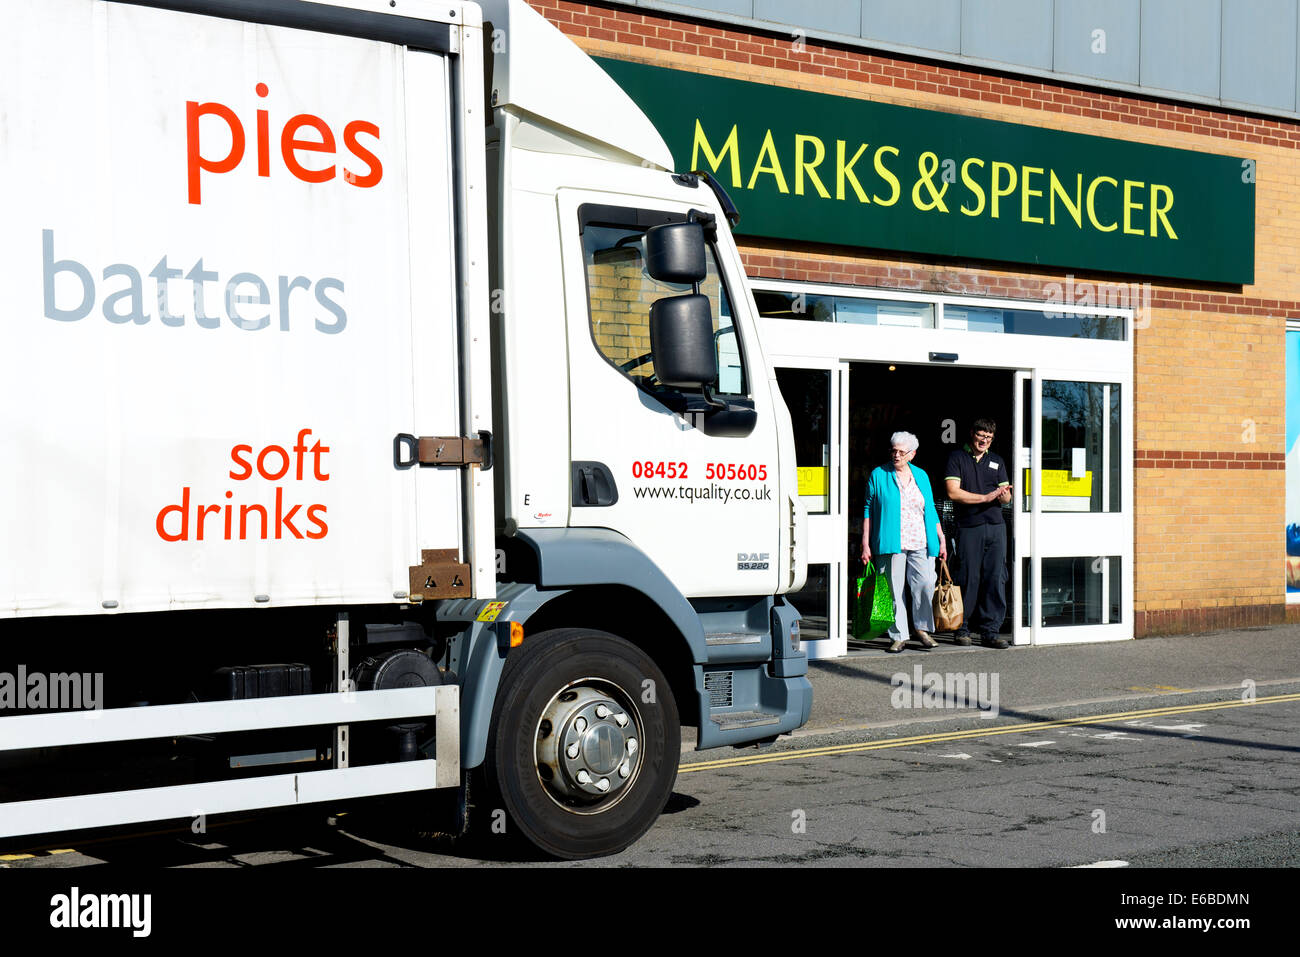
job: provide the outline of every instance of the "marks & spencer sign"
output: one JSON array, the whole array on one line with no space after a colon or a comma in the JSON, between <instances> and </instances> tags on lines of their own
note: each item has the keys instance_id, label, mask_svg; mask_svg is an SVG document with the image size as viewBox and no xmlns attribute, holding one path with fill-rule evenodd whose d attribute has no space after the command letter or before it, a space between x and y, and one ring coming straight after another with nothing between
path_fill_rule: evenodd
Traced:
<instances>
[{"instance_id":1,"label":"marks & spencer sign","mask_svg":"<svg viewBox=\"0 0 1300 957\"><path fill-rule=\"evenodd\" d=\"M1249 285L1254 279L1254 161L1091 136L603 59L599 62L651 118L671 149L678 170L708 170L727 188L741 213L740 234L958 257Z\"/></svg>"}]
</instances>

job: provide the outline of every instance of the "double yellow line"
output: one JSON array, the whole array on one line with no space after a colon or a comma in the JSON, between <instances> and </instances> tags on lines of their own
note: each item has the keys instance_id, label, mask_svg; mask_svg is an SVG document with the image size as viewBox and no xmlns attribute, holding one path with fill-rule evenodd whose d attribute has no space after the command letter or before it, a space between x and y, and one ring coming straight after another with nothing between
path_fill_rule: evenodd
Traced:
<instances>
[{"instance_id":1,"label":"double yellow line","mask_svg":"<svg viewBox=\"0 0 1300 957\"><path fill-rule=\"evenodd\" d=\"M1035 721L990 728L979 728L853 744L797 749L775 753L680 764L679 774L747 766L819 757L827 757L900 747L956 741L968 739L1097 724L1115 721L1186 714L1264 704L1300 701L1300 692L1250 699L1148 709L1050 721Z\"/></svg>"}]
</instances>

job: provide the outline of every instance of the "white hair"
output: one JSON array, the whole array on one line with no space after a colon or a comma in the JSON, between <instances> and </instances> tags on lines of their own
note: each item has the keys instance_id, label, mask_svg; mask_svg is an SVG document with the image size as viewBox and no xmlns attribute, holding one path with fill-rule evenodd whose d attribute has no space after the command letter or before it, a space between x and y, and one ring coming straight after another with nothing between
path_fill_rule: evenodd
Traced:
<instances>
[{"instance_id":1,"label":"white hair","mask_svg":"<svg viewBox=\"0 0 1300 957\"><path fill-rule=\"evenodd\" d=\"M891 437L891 447L897 446L902 448L909 452L914 451L919 447L919 439L912 433L904 431L900 431L894 433Z\"/></svg>"}]
</instances>

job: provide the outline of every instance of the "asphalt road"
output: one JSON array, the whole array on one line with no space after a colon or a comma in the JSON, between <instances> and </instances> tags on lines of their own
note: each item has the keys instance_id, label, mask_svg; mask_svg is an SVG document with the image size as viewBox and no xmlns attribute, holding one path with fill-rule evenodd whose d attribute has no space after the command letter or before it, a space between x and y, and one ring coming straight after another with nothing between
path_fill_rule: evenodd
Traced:
<instances>
[{"instance_id":1,"label":"asphalt road","mask_svg":"<svg viewBox=\"0 0 1300 957\"><path fill-rule=\"evenodd\" d=\"M1213 693L1169 695L1144 709L1065 708L1030 719L961 717L905 728L909 734L868 730L806 737L778 748L701 754L703 760L683 765L668 809L648 835L621 855L558 867L666 866L671 867L770 866L1067 867L1118 861L1141 867L1294 866L1300 863L1300 683L1275 688L1248 704L1237 695L1196 704ZM151 867L551 867L506 835L459 842L417 836L396 823L382 807L364 807L338 817L308 812L273 814L203 834L169 834L61 848L3 862L11 867L65 867L103 862Z\"/></svg>"},{"instance_id":2,"label":"asphalt road","mask_svg":"<svg viewBox=\"0 0 1300 957\"><path fill-rule=\"evenodd\" d=\"M620 855L561 867L660 866L781 866L1060 867L1112 862L1160 867L1300 865L1300 628L1285 627L1110 644L998 650L949 646L891 656L870 648L810 667L816 702L809 726L768 748L684 753L675 792L659 822L641 841ZM385 802L350 807L269 812L195 834L186 829L128 838L90 834L0 857L0 868L58 868L108 863L158 867L449 867L554 866L505 834L458 841L415 834ZM983 699L962 700L960 684L929 695L920 691L932 675L983 681Z\"/></svg>"}]
</instances>

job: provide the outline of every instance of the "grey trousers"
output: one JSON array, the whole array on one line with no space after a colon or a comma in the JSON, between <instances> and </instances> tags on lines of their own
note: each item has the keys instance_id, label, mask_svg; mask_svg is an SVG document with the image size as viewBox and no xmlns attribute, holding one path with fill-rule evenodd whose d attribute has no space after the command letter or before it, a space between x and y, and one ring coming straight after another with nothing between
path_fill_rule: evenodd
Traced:
<instances>
[{"instance_id":1,"label":"grey trousers","mask_svg":"<svg viewBox=\"0 0 1300 957\"><path fill-rule=\"evenodd\" d=\"M932 632L934 628L933 609L933 599L937 578L933 559L929 557L925 549L881 555L876 560L877 571L884 574L891 585L895 611L895 620L886 635L891 642L908 639L910 635L908 612L904 607L903 596L905 581L912 594L911 613L911 626L919 631Z\"/></svg>"}]
</instances>

